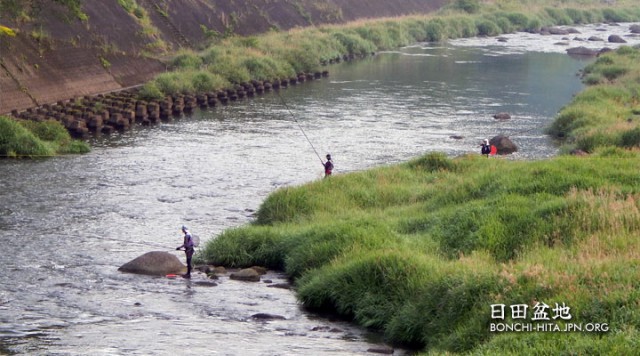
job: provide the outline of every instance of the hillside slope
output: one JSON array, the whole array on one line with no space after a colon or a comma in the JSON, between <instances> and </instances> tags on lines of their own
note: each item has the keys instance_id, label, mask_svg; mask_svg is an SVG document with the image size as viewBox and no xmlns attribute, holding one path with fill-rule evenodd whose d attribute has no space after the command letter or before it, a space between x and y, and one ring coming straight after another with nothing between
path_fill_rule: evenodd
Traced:
<instances>
[{"instance_id":1,"label":"hillside slope","mask_svg":"<svg viewBox=\"0 0 640 356\"><path fill-rule=\"evenodd\" d=\"M160 59L182 48L200 49L208 40L236 34L249 35L274 30L287 30L295 27L344 22L367 18L387 17L431 12L446 4L448 0L368 0L365 6L358 0L238 0L234 1L212 0L148 0L72 1L35 0L19 2L0 0L0 25L15 30L16 36L0 35L0 114L75 97L116 90L143 83L167 68ZM76 2L82 4L78 10L62 5Z\"/></svg>"}]
</instances>

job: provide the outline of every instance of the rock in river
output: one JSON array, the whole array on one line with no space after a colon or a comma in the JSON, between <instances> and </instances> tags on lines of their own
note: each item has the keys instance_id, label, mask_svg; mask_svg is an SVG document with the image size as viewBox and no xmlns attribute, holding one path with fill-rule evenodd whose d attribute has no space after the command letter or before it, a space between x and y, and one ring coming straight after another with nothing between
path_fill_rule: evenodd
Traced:
<instances>
[{"instance_id":1,"label":"rock in river","mask_svg":"<svg viewBox=\"0 0 640 356\"><path fill-rule=\"evenodd\" d=\"M168 252L160 251L153 251L142 255L121 266L117 271L131 273L163 276L169 274L180 274L186 272L186 266L182 264L176 256Z\"/></svg>"}]
</instances>

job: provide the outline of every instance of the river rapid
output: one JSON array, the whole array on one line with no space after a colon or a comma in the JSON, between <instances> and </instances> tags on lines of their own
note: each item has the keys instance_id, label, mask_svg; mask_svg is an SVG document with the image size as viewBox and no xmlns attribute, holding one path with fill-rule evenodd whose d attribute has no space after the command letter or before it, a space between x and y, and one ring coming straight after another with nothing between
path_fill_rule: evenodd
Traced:
<instances>
[{"instance_id":1,"label":"river rapid","mask_svg":"<svg viewBox=\"0 0 640 356\"><path fill-rule=\"evenodd\" d=\"M237 355L359 355L382 343L378 336L344 322L321 317L302 310L291 290L269 287L287 280L281 273L270 271L259 284L229 280L225 274L212 286L203 274L196 274L190 281L119 273L117 267L149 251L170 251L184 261L184 254L174 250L181 242L180 226L186 225L205 242L224 230L248 223L264 198L276 189L321 179L323 172L318 156L333 154L336 175L403 161L428 152L441 151L448 155L477 154L481 140L501 133L510 137L520 149L511 159L542 159L558 154L555 144L542 132L561 107L583 88L577 72L593 59L570 58L554 36L519 34L508 35L507 43L489 39L463 39L441 44L418 44L359 61L329 66L330 77L220 107L204 110L150 127L138 127L124 133L92 139L92 153L46 159L0 161L0 241L3 247L0 281L0 354L67 355L165 355L188 354ZM587 26L578 28L586 38L590 32L628 34L628 25L614 26ZM271 313L285 319L265 321L251 317L257 313ZM512 120L498 121L491 117L498 112L510 112ZM613 47L603 42L590 45Z\"/></svg>"}]
</instances>

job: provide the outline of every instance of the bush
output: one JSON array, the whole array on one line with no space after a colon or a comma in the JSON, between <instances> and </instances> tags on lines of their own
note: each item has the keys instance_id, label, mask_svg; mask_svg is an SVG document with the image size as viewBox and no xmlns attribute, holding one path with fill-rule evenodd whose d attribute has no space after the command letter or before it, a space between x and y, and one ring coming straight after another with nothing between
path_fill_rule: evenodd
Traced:
<instances>
[{"instance_id":1,"label":"bush","mask_svg":"<svg viewBox=\"0 0 640 356\"><path fill-rule=\"evenodd\" d=\"M268 196L266 200L262 203L257 212L256 217L256 223L261 224L273 224L279 222L287 222L294 221L298 216L302 216L308 214L312 210L310 201L307 197L307 193L303 189L283 188Z\"/></svg>"},{"instance_id":2,"label":"bush","mask_svg":"<svg viewBox=\"0 0 640 356\"><path fill-rule=\"evenodd\" d=\"M509 21L519 30L523 30L527 28L530 22L529 18L524 14L522 13L507 13L506 16Z\"/></svg>"},{"instance_id":3,"label":"bush","mask_svg":"<svg viewBox=\"0 0 640 356\"><path fill-rule=\"evenodd\" d=\"M428 22L426 26L426 42L435 42L442 41L445 37L445 25L441 19L435 19Z\"/></svg>"},{"instance_id":4,"label":"bush","mask_svg":"<svg viewBox=\"0 0 640 356\"><path fill-rule=\"evenodd\" d=\"M220 77L221 76L204 71L198 71L191 73L190 79L196 92L199 93L205 93L211 91L219 90L229 86L229 82Z\"/></svg>"},{"instance_id":5,"label":"bush","mask_svg":"<svg viewBox=\"0 0 640 356\"><path fill-rule=\"evenodd\" d=\"M554 8L546 8L545 10L548 15L553 19L553 24L558 25L569 25L573 24L573 22L571 18L565 13L564 9Z\"/></svg>"},{"instance_id":6,"label":"bush","mask_svg":"<svg viewBox=\"0 0 640 356\"><path fill-rule=\"evenodd\" d=\"M32 121L20 121L21 125L26 128L38 138L41 140L46 141L55 142L61 144L70 144L71 138L68 132L63 125L56 121L49 120L49 121L38 122Z\"/></svg>"},{"instance_id":7,"label":"bush","mask_svg":"<svg viewBox=\"0 0 640 356\"><path fill-rule=\"evenodd\" d=\"M349 54L358 55L368 55L376 51L375 45L370 41L364 39L355 33L351 33L346 31L333 32L333 36L345 47Z\"/></svg>"},{"instance_id":8,"label":"bush","mask_svg":"<svg viewBox=\"0 0 640 356\"><path fill-rule=\"evenodd\" d=\"M202 58L194 53L190 52L182 52L175 57L170 64L175 67L179 69L200 69L204 62Z\"/></svg>"},{"instance_id":9,"label":"bush","mask_svg":"<svg viewBox=\"0 0 640 356\"><path fill-rule=\"evenodd\" d=\"M455 5L456 8L470 14L478 13L480 9L480 4L478 0L456 0Z\"/></svg>"},{"instance_id":10,"label":"bush","mask_svg":"<svg viewBox=\"0 0 640 356\"><path fill-rule=\"evenodd\" d=\"M632 20L631 16L623 9L611 9L607 8L602 10L602 13L605 21L610 22L631 22Z\"/></svg>"},{"instance_id":11,"label":"bush","mask_svg":"<svg viewBox=\"0 0 640 356\"><path fill-rule=\"evenodd\" d=\"M143 100L149 101L154 100L162 100L165 96L163 92L159 88L155 81L152 81L147 83L142 87L138 93L138 97Z\"/></svg>"},{"instance_id":12,"label":"bush","mask_svg":"<svg viewBox=\"0 0 640 356\"><path fill-rule=\"evenodd\" d=\"M199 256L208 263L238 268L250 267L255 265L259 265L270 268L283 270L284 266L284 255L280 245L283 238L276 230L255 226L244 227L225 230L223 233L206 245L204 249Z\"/></svg>"},{"instance_id":13,"label":"bush","mask_svg":"<svg viewBox=\"0 0 640 356\"><path fill-rule=\"evenodd\" d=\"M478 35L483 36L495 36L499 34L500 34L500 28L493 22L489 20L485 19L482 19L477 21L476 26L478 31Z\"/></svg>"},{"instance_id":14,"label":"bush","mask_svg":"<svg viewBox=\"0 0 640 356\"><path fill-rule=\"evenodd\" d=\"M640 147L640 128L637 127L630 130L626 131L625 131L621 134L620 143L621 146L627 148Z\"/></svg>"},{"instance_id":15,"label":"bush","mask_svg":"<svg viewBox=\"0 0 640 356\"><path fill-rule=\"evenodd\" d=\"M217 62L213 65L209 66L209 71L214 74L218 75L225 80L231 83L239 83L246 82L251 80L251 76L247 68L243 66L235 60L228 56L224 56L221 60Z\"/></svg>"},{"instance_id":16,"label":"bush","mask_svg":"<svg viewBox=\"0 0 640 356\"><path fill-rule=\"evenodd\" d=\"M628 73L628 68L622 65L612 65L610 66L604 67L599 70L599 71L602 75L603 76L609 80L612 81Z\"/></svg>"},{"instance_id":17,"label":"bush","mask_svg":"<svg viewBox=\"0 0 640 356\"><path fill-rule=\"evenodd\" d=\"M16 121L10 118L4 116L0 116L0 156L5 157L20 157L24 156L29 157L48 156L52 156L56 153L34 134Z\"/></svg>"},{"instance_id":18,"label":"bush","mask_svg":"<svg viewBox=\"0 0 640 356\"><path fill-rule=\"evenodd\" d=\"M585 12L581 10L568 8L569 9L565 9L565 12L567 16L571 19L571 23L574 24L583 24L588 22L586 18L585 17Z\"/></svg>"},{"instance_id":19,"label":"bush","mask_svg":"<svg viewBox=\"0 0 640 356\"><path fill-rule=\"evenodd\" d=\"M433 152L435 153L430 153L419 158L409 161L408 164L412 169L429 171L430 172L445 170L446 171L451 171L455 170L455 163L449 158L445 154L438 152Z\"/></svg>"}]
</instances>

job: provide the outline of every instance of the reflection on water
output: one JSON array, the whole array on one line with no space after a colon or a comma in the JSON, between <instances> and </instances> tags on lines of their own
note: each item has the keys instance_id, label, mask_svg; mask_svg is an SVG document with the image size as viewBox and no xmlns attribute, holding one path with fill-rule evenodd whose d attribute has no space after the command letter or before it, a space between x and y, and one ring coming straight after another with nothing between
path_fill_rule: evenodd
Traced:
<instances>
[{"instance_id":1,"label":"reflection on water","mask_svg":"<svg viewBox=\"0 0 640 356\"><path fill-rule=\"evenodd\" d=\"M557 151L541 130L581 86L575 74L586 63L558 53L495 53L486 47L416 45L361 61L333 66L329 78L282 90L281 94L270 93L251 100L199 112L155 126L95 140L91 154L42 160L0 161L0 239L5 250L1 257L5 272L0 277L0 353L85 355L90 354L211 354L234 355L363 354L373 344L368 334L345 323L315 317L301 310L290 290L270 288L268 283L247 284L222 277L215 286L203 284L205 277L200 274L190 281L121 274L117 267L150 250L171 251L183 260L184 256L173 249L182 242L179 227L185 224L205 241L225 229L249 222L262 200L277 187L300 184L322 178L323 170L318 158L294 120L294 116L321 155L333 154L337 174L403 161L429 151L442 151L452 156L477 152L480 139L506 133L521 148L514 158L545 158ZM282 315L286 320L261 321L250 318L255 312ZM495 121L491 115L505 110L514 117L509 121ZM284 276L274 273L266 277L276 283L285 282Z\"/></svg>"}]
</instances>

